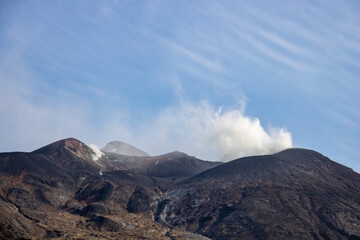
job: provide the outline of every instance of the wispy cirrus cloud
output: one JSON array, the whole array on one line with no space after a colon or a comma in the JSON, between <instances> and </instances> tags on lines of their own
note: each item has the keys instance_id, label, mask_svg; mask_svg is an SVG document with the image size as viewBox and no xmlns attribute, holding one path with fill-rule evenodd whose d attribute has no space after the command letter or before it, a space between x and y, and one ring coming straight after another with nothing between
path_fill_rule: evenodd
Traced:
<instances>
[{"instance_id":1,"label":"wispy cirrus cloud","mask_svg":"<svg viewBox=\"0 0 360 240\"><path fill-rule=\"evenodd\" d=\"M191 51L191 50L185 47L178 44L174 43L164 40L164 42L170 46L173 49L179 53L185 56L194 62L205 68L209 71L220 72L224 72L225 70L223 66L217 61L215 60L211 60L207 58L202 56L195 51Z\"/></svg>"}]
</instances>

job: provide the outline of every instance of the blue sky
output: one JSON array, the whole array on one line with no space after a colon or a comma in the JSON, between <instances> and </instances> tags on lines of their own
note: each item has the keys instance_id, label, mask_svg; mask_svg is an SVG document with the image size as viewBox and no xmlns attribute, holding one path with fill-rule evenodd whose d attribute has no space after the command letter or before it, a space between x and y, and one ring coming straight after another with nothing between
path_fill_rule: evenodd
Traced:
<instances>
[{"instance_id":1,"label":"blue sky","mask_svg":"<svg viewBox=\"0 0 360 240\"><path fill-rule=\"evenodd\" d=\"M70 136L101 147L111 140L126 141L152 154L159 154L174 150L180 150L204 159L217 160L226 155L232 157L273 152L289 146L313 149L360 172L360 1L256 1L20 1L0 0L0 151L30 151L50 142Z\"/></svg>"}]
</instances>

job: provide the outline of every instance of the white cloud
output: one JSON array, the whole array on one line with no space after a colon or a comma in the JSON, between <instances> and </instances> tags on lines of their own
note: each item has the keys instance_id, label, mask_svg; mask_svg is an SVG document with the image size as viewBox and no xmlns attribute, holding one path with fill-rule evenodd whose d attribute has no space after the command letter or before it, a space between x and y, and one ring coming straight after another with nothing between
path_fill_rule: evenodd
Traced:
<instances>
[{"instance_id":1,"label":"white cloud","mask_svg":"<svg viewBox=\"0 0 360 240\"><path fill-rule=\"evenodd\" d=\"M142 145L146 147L149 152L154 151L161 153L174 150L179 150L203 159L210 160L219 160L221 159L226 161L245 156L274 153L293 146L291 135L286 129L280 128L273 128L266 131L261 125L259 119L247 116L240 110L235 109L229 110L216 109L205 101L197 105L189 103L184 103L180 106L171 108L161 112L152 124L145 126L142 130L140 141Z\"/></svg>"}]
</instances>

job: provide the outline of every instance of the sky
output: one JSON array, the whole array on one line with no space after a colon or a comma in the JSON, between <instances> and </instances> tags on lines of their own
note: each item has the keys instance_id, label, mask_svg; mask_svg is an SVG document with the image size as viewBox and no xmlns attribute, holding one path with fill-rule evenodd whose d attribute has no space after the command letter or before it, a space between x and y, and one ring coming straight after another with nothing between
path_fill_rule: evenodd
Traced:
<instances>
[{"instance_id":1,"label":"sky","mask_svg":"<svg viewBox=\"0 0 360 240\"><path fill-rule=\"evenodd\" d=\"M298 147L312 149L360 173L360 5L359 1L252 1L129 1L90 1L0 0L0 152L19 151L31 151L59 139L74 137L86 143L103 147L108 141L119 140L131 144L153 155L179 150L206 160L229 160L244 156L273 153L289 147Z\"/></svg>"}]
</instances>

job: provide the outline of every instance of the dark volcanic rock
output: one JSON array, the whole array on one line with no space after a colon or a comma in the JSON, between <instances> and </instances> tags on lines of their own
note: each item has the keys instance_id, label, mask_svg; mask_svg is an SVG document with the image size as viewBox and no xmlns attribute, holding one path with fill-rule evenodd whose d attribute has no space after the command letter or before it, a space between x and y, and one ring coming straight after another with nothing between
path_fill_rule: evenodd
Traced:
<instances>
[{"instance_id":1,"label":"dark volcanic rock","mask_svg":"<svg viewBox=\"0 0 360 240\"><path fill-rule=\"evenodd\" d=\"M151 196L150 195L145 189L141 187L137 187L132 195L129 200L127 206L127 210L130 212L134 213L145 212L150 210L150 200Z\"/></svg>"},{"instance_id":2,"label":"dark volcanic rock","mask_svg":"<svg viewBox=\"0 0 360 240\"><path fill-rule=\"evenodd\" d=\"M72 177L77 180L90 175L96 175L100 170L100 166L93 161L94 156L95 152L85 144L76 139L72 138L67 139L61 140L48 145L32 152L39 154L45 157L51 161L56 165L66 171L68 175Z\"/></svg>"},{"instance_id":3,"label":"dark volcanic rock","mask_svg":"<svg viewBox=\"0 0 360 240\"><path fill-rule=\"evenodd\" d=\"M64 235L63 234L63 233L57 230L50 230L46 232L46 238L50 239L53 238L58 238Z\"/></svg>"},{"instance_id":4,"label":"dark volcanic rock","mask_svg":"<svg viewBox=\"0 0 360 240\"><path fill-rule=\"evenodd\" d=\"M90 183L79 190L75 198L79 201L84 201L85 199L87 203L97 202L100 201L104 201L110 198L112 193L114 189L114 186L108 181L101 181L99 182L94 182Z\"/></svg>"},{"instance_id":5,"label":"dark volcanic rock","mask_svg":"<svg viewBox=\"0 0 360 240\"><path fill-rule=\"evenodd\" d=\"M204 172L179 184L177 189L167 194L169 201L166 211L162 213L167 223L176 226L184 227L188 230L216 239L344 239L360 237L360 175L345 167L332 161L316 152L302 149L291 149L274 155L250 157L235 160Z\"/></svg>"},{"instance_id":6,"label":"dark volcanic rock","mask_svg":"<svg viewBox=\"0 0 360 240\"><path fill-rule=\"evenodd\" d=\"M97 231L115 232L119 231L120 227L120 226L117 222L103 216L94 216L87 221L91 228Z\"/></svg>"},{"instance_id":7,"label":"dark volcanic rock","mask_svg":"<svg viewBox=\"0 0 360 240\"><path fill-rule=\"evenodd\" d=\"M12 177L13 176L22 176L21 180L31 183L32 179L34 182L53 186L57 186L59 182L72 185L74 183L72 178L67 174L65 170L58 166L49 158L41 154L29 153L0 153L0 171L1 175Z\"/></svg>"},{"instance_id":8,"label":"dark volcanic rock","mask_svg":"<svg viewBox=\"0 0 360 240\"><path fill-rule=\"evenodd\" d=\"M119 171L114 171L106 172L104 173L104 177L116 182L120 184L124 184L136 186L138 185L150 187L156 183L154 179L150 177L139 174L128 172L130 171L117 170Z\"/></svg>"},{"instance_id":9,"label":"dark volcanic rock","mask_svg":"<svg viewBox=\"0 0 360 240\"><path fill-rule=\"evenodd\" d=\"M348 168L336 163L314 151L302 149L291 149L271 155L242 158L223 164L203 161L179 152L175 152L155 157L136 157L108 153L97 161L92 161L93 153L90 148L76 139L66 139L46 146L31 153L0 153L0 239L69 239L73 238L95 239L205 239L196 233L216 239L360 239L360 175Z\"/></svg>"},{"instance_id":10,"label":"dark volcanic rock","mask_svg":"<svg viewBox=\"0 0 360 240\"><path fill-rule=\"evenodd\" d=\"M77 212L76 213L82 216L88 216L88 217L92 216L101 215L105 215L109 214L109 212L108 210L103 204L99 203L93 203L88 205L84 208L80 210Z\"/></svg>"},{"instance_id":11,"label":"dark volcanic rock","mask_svg":"<svg viewBox=\"0 0 360 240\"><path fill-rule=\"evenodd\" d=\"M45 236L45 230L39 227L36 223L25 216L21 213L20 213L18 208L12 204L4 201L0 199L0 208L1 212L0 217L0 239L28 239L36 237L40 239Z\"/></svg>"}]
</instances>

